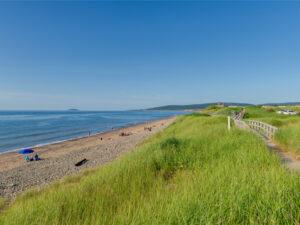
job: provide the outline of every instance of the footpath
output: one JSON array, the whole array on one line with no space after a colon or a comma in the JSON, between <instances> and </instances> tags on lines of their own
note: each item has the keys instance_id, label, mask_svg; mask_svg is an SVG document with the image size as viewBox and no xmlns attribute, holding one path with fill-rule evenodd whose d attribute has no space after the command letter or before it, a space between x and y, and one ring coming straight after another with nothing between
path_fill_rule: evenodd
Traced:
<instances>
[{"instance_id":1,"label":"footpath","mask_svg":"<svg viewBox=\"0 0 300 225\"><path fill-rule=\"evenodd\" d=\"M236 127L242 130L248 130L253 132L260 136L264 141L271 152L275 152L279 157L281 161L286 167L289 170L300 172L300 162L293 157L293 156L288 153L283 151L280 147L273 143L271 139L255 130L250 128L245 122L238 119L234 119L234 120Z\"/></svg>"}]
</instances>

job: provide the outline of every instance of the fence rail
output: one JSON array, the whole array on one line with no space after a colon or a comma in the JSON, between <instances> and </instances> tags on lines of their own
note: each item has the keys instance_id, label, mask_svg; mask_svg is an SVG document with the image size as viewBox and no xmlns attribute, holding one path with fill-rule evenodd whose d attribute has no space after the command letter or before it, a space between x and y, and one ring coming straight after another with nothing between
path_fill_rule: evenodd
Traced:
<instances>
[{"instance_id":1,"label":"fence rail","mask_svg":"<svg viewBox=\"0 0 300 225\"><path fill-rule=\"evenodd\" d=\"M280 129L269 124L261 122L261 121L248 120L250 128L254 129L270 138L274 138L275 132L278 132L279 130Z\"/></svg>"}]
</instances>

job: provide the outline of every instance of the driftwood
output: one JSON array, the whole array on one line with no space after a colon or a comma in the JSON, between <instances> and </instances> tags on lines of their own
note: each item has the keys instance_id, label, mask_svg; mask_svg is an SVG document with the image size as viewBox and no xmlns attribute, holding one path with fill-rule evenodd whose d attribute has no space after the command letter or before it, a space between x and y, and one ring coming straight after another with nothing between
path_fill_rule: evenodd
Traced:
<instances>
[{"instance_id":1,"label":"driftwood","mask_svg":"<svg viewBox=\"0 0 300 225\"><path fill-rule=\"evenodd\" d=\"M87 162L88 161L85 157L84 159L76 163L75 166L80 166Z\"/></svg>"}]
</instances>

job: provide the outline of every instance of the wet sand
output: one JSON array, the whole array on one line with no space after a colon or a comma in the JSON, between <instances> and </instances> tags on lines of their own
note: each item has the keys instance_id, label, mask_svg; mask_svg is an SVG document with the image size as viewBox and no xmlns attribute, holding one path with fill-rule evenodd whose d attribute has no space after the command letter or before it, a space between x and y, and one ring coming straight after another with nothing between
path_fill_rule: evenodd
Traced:
<instances>
[{"instance_id":1,"label":"wet sand","mask_svg":"<svg viewBox=\"0 0 300 225\"><path fill-rule=\"evenodd\" d=\"M112 161L122 154L132 150L142 141L151 135L163 129L175 121L177 117L173 117L164 119L135 125L94 135L89 137L85 137L45 146L36 148L33 148L42 160L30 162L25 162L25 157L15 152L0 155L0 198L16 198L16 194L33 187L42 186L59 179L67 175L77 173L87 168L94 168L103 165ZM88 159L83 165L76 167L75 164L83 159ZM120 136L121 132L132 134L128 136ZM151 131L143 129L146 127L152 127Z\"/></svg>"}]
</instances>

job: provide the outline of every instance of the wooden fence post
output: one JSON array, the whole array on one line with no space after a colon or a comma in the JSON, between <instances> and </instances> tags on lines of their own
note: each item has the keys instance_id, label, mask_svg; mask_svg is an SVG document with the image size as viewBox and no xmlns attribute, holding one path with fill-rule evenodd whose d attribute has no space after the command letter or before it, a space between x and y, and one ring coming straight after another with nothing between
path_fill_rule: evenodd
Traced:
<instances>
[{"instance_id":1,"label":"wooden fence post","mask_svg":"<svg viewBox=\"0 0 300 225\"><path fill-rule=\"evenodd\" d=\"M229 132L231 127L230 126L230 116L228 116L228 130Z\"/></svg>"}]
</instances>

